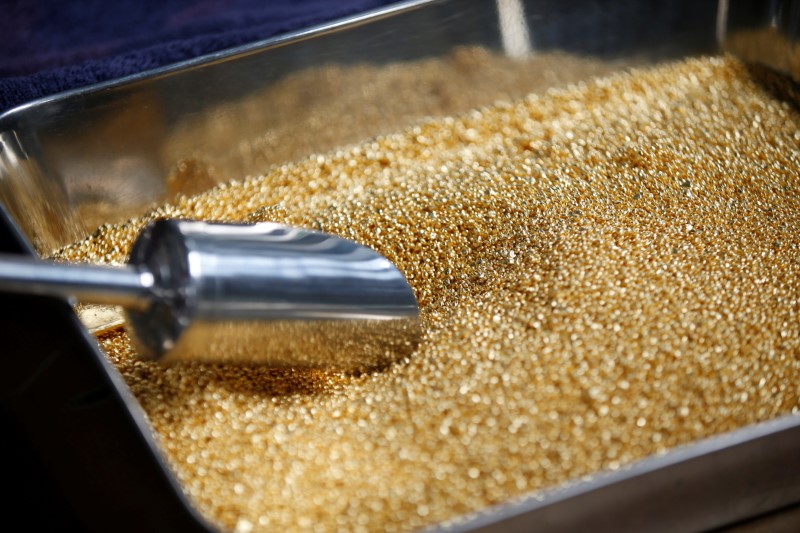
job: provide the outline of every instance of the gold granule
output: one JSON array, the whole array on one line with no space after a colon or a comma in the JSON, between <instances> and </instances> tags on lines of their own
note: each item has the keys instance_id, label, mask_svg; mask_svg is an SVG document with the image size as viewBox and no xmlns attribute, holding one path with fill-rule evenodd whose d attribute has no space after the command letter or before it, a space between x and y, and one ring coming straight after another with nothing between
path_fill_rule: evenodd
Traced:
<instances>
[{"instance_id":1,"label":"gold granule","mask_svg":"<svg viewBox=\"0 0 800 533\"><path fill-rule=\"evenodd\" d=\"M698 439L800 410L800 234L797 215L800 210L800 114L763 91L733 58L704 58L618 75L449 118L432 119L398 133L268 170L267 174L178 200L126 224L102 227L91 237L56 254L67 261L120 262L144 221L164 216L221 220L270 220L319 229L356 240L383 253L406 274L421 303L426 335L417 354L385 371L361 375L201 365L166 367L137 360L121 330L103 334L100 342L141 403L180 483L206 517L230 530L411 530L602 470L608 470Z\"/></svg>"}]
</instances>

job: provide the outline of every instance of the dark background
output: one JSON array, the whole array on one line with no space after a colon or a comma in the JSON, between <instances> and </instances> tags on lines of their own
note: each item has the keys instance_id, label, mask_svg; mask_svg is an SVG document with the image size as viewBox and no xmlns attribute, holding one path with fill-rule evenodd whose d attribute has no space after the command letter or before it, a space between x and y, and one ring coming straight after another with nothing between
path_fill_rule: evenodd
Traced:
<instances>
[{"instance_id":1,"label":"dark background","mask_svg":"<svg viewBox=\"0 0 800 533\"><path fill-rule=\"evenodd\" d=\"M77 0L70 1L36 0L5 0L0 3L0 113L19 105L56 93L122 77L256 41L393 3L389 0Z\"/></svg>"}]
</instances>

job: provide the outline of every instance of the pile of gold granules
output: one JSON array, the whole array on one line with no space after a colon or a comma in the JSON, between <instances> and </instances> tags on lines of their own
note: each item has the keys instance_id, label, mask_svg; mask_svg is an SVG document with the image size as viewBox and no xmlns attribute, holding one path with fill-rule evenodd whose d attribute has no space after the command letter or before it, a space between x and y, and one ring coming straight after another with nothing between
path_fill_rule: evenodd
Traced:
<instances>
[{"instance_id":1,"label":"pile of gold granules","mask_svg":"<svg viewBox=\"0 0 800 533\"><path fill-rule=\"evenodd\" d=\"M444 56L382 65L365 64L343 65L331 64L290 74L263 89L234 102L219 106L211 112L182 121L170 135L163 149L164 161L169 165L177 159L188 159L171 171L168 188L175 183L181 191L202 192L198 188L211 181L228 181L232 177L263 173L272 164L292 161L316 152L322 152L383 134L393 133L426 118L459 114L499 99L509 100L554 87L612 73L620 68L619 64L557 52L541 53L515 59L477 46L458 46ZM244 140L231 147L230 139Z\"/></svg>"},{"instance_id":2,"label":"pile of gold granules","mask_svg":"<svg viewBox=\"0 0 800 533\"><path fill-rule=\"evenodd\" d=\"M800 114L760 89L741 65L731 58L705 58L622 74L448 118L430 120L397 134L271 169L263 176L232 183L155 210L141 220L100 228L94 236L56 254L61 260L121 262L141 223L155 217L277 221L324 230L372 246L405 272L421 303L426 336L411 360L365 375L196 365L166 368L136 359L122 330L103 335L99 341L140 401L181 484L204 515L221 527L241 532L282 530L412 530L599 471L614 469L685 443L800 410L800 177Z\"/></svg>"}]
</instances>

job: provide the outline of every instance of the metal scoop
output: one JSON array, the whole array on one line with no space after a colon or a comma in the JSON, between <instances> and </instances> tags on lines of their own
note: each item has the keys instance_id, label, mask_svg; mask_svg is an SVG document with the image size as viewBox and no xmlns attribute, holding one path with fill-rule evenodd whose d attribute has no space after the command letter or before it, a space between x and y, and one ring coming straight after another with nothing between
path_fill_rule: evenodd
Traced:
<instances>
[{"instance_id":1,"label":"metal scoop","mask_svg":"<svg viewBox=\"0 0 800 533\"><path fill-rule=\"evenodd\" d=\"M45 295L74 296L87 302L115 304L125 308L126 327L140 356L170 362L180 360L269 365L279 367L309 367L356 370L380 367L407 356L416 348L420 334L419 311L414 294L401 272L390 261L369 248L331 235L269 223L249 225L163 220L148 225L140 234L131 251L129 264L122 268L81 265L65 265L0 255L0 290Z\"/></svg>"}]
</instances>

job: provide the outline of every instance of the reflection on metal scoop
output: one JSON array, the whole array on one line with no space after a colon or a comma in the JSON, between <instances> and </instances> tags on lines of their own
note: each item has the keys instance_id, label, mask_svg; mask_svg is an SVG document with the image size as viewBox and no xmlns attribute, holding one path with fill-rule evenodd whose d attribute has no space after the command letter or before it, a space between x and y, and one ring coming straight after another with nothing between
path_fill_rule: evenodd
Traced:
<instances>
[{"instance_id":1,"label":"reflection on metal scoop","mask_svg":"<svg viewBox=\"0 0 800 533\"><path fill-rule=\"evenodd\" d=\"M128 331L141 357L166 361L197 361L356 370L380 367L412 354L420 338L419 309L412 290L400 271L388 260L371 249L331 235L269 223L250 225L161 220L147 226L134 244L128 266L121 268L53 264L10 256L0 258L0 290L49 295L72 295L86 301L124 306Z\"/></svg>"}]
</instances>

